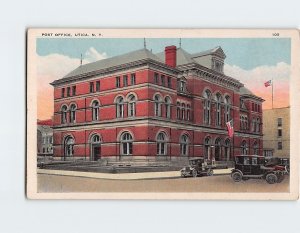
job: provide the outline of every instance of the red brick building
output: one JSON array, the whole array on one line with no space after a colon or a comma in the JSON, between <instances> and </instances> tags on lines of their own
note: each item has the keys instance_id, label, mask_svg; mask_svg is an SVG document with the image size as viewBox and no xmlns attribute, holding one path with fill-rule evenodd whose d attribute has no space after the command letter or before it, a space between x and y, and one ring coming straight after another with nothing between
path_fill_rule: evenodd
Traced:
<instances>
[{"instance_id":1,"label":"red brick building","mask_svg":"<svg viewBox=\"0 0 300 233\"><path fill-rule=\"evenodd\" d=\"M233 154L262 154L262 111L261 104L263 100L252 93L237 80L224 74L223 70L225 55L220 47L200 53L191 54L180 48L173 46L167 46L164 52L157 54L145 49L79 66L66 76L51 83L54 87L54 157L65 160L72 159L82 159L89 160L108 159L117 160L137 158L159 158L172 159L196 156L204 156L209 159L219 161L232 159ZM226 123L232 119L235 133L233 138L229 138Z\"/></svg>"}]
</instances>

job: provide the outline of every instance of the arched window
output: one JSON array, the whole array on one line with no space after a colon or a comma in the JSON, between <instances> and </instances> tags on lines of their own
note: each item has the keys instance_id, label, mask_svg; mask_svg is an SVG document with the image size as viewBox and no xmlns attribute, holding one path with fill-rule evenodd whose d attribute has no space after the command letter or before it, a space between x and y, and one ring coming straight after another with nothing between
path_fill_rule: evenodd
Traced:
<instances>
[{"instance_id":1,"label":"arched window","mask_svg":"<svg viewBox=\"0 0 300 233\"><path fill-rule=\"evenodd\" d=\"M241 115L240 118L240 126L241 130L247 130L248 128L248 117L247 116Z\"/></svg>"},{"instance_id":2,"label":"arched window","mask_svg":"<svg viewBox=\"0 0 300 233\"><path fill-rule=\"evenodd\" d=\"M61 112L61 123L63 124L67 123L67 107L65 104L63 107L62 105Z\"/></svg>"},{"instance_id":3,"label":"arched window","mask_svg":"<svg viewBox=\"0 0 300 233\"><path fill-rule=\"evenodd\" d=\"M211 160L211 139L210 137L206 137L204 143L204 149L205 149L204 153L205 159Z\"/></svg>"},{"instance_id":4,"label":"arched window","mask_svg":"<svg viewBox=\"0 0 300 233\"><path fill-rule=\"evenodd\" d=\"M181 119L184 120L185 120L185 105L183 102L182 104L181 113L182 111L181 115L182 115Z\"/></svg>"},{"instance_id":5,"label":"arched window","mask_svg":"<svg viewBox=\"0 0 300 233\"><path fill-rule=\"evenodd\" d=\"M167 142L165 133L161 132L157 135L157 140L156 138L157 144L157 155L166 155L167 153Z\"/></svg>"},{"instance_id":6,"label":"arched window","mask_svg":"<svg viewBox=\"0 0 300 233\"><path fill-rule=\"evenodd\" d=\"M257 118L256 121L256 132L260 132L260 118Z\"/></svg>"},{"instance_id":7,"label":"arched window","mask_svg":"<svg viewBox=\"0 0 300 233\"><path fill-rule=\"evenodd\" d=\"M218 137L215 141L215 159L216 161L220 161L222 156L221 151L221 139L219 138Z\"/></svg>"},{"instance_id":8,"label":"arched window","mask_svg":"<svg viewBox=\"0 0 300 233\"><path fill-rule=\"evenodd\" d=\"M225 123L229 122L231 119L230 113L231 109L231 105L230 98L229 96L226 96L224 100L224 111L225 119Z\"/></svg>"},{"instance_id":9,"label":"arched window","mask_svg":"<svg viewBox=\"0 0 300 233\"><path fill-rule=\"evenodd\" d=\"M188 148L189 140L188 136L184 134L184 135L181 136L180 141L180 151L182 156L188 156L189 146Z\"/></svg>"},{"instance_id":10,"label":"arched window","mask_svg":"<svg viewBox=\"0 0 300 233\"><path fill-rule=\"evenodd\" d=\"M218 92L216 95L216 100L215 98L216 104L216 124L217 126L221 126L221 100L222 102L221 96Z\"/></svg>"},{"instance_id":11,"label":"arched window","mask_svg":"<svg viewBox=\"0 0 300 233\"><path fill-rule=\"evenodd\" d=\"M135 116L136 112L136 99L134 95L132 93L128 98L128 116L131 117Z\"/></svg>"},{"instance_id":12,"label":"arched window","mask_svg":"<svg viewBox=\"0 0 300 233\"><path fill-rule=\"evenodd\" d=\"M257 123L256 122L256 118L253 118L252 121L252 131L255 132L256 132Z\"/></svg>"},{"instance_id":13,"label":"arched window","mask_svg":"<svg viewBox=\"0 0 300 233\"><path fill-rule=\"evenodd\" d=\"M242 155L247 155L248 153L248 147L246 141L243 141L241 145L241 151Z\"/></svg>"},{"instance_id":14,"label":"arched window","mask_svg":"<svg viewBox=\"0 0 300 233\"><path fill-rule=\"evenodd\" d=\"M65 139L64 148L64 153L65 157L70 157L74 155L74 143L75 143L74 139L70 136L69 136Z\"/></svg>"},{"instance_id":15,"label":"arched window","mask_svg":"<svg viewBox=\"0 0 300 233\"><path fill-rule=\"evenodd\" d=\"M99 102L96 100L95 99L92 103L92 120L95 121L99 120Z\"/></svg>"},{"instance_id":16,"label":"arched window","mask_svg":"<svg viewBox=\"0 0 300 233\"><path fill-rule=\"evenodd\" d=\"M211 122L211 92L208 90L207 89L204 93L204 124L210 124Z\"/></svg>"},{"instance_id":17,"label":"arched window","mask_svg":"<svg viewBox=\"0 0 300 233\"><path fill-rule=\"evenodd\" d=\"M259 150L257 141L255 141L253 145L253 152L256 156L257 155L259 154Z\"/></svg>"},{"instance_id":18,"label":"arched window","mask_svg":"<svg viewBox=\"0 0 300 233\"><path fill-rule=\"evenodd\" d=\"M155 112L155 116L159 116L160 118L161 114L161 99L160 95L156 94L158 95L155 95L154 99L155 105L155 109L154 107Z\"/></svg>"},{"instance_id":19,"label":"arched window","mask_svg":"<svg viewBox=\"0 0 300 233\"><path fill-rule=\"evenodd\" d=\"M171 102L170 97L166 96L168 97L165 97L165 110L166 118L171 118Z\"/></svg>"},{"instance_id":20,"label":"arched window","mask_svg":"<svg viewBox=\"0 0 300 233\"><path fill-rule=\"evenodd\" d=\"M76 105L74 104L73 103L70 107L70 123L75 123L76 119Z\"/></svg>"},{"instance_id":21,"label":"arched window","mask_svg":"<svg viewBox=\"0 0 300 233\"><path fill-rule=\"evenodd\" d=\"M186 117L189 122L190 119L190 105L187 105L187 117Z\"/></svg>"},{"instance_id":22,"label":"arched window","mask_svg":"<svg viewBox=\"0 0 300 233\"><path fill-rule=\"evenodd\" d=\"M133 147L133 138L131 134L127 132L126 132L121 135L121 155L132 155Z\"/></svg>"},{"instance_id":23,"label":"arched window","mask_svg":"<svg viewBox=\"0 0 300 233\"><path fill-rule=\"evenodd\" d=\"M179 118L180 120L180 113L181 115L180 106L180 102L177 102L176 115L178 120Z\"/></svg>"},{"instance_id":24,"label":"arched window","mask_svg":"<svg viewBox=\"0 0 300 233\"><path fill-rule=\"evenodd\" d=\"M92 137L91 142L92 144L96 144L100 143L100 136L96 134Z\"/></svg>"},{"instance_id":25,"label":"arched window","mask_svg":"<svg viewBox=\"0 0 300 233\"><path fill-rule=\"evenodd\" d=\"M116 117L119 118L123 118L124 116L124 101L123 97L119 96L116 101Z\"/></svg>"},{"instance_id":26,"label":"arched window","mask_svg":"<svg viewBox=\"0 0 300 233\"><path fill-rule=\"evenodd\" d=\"M229 161L230 159L230 139L226 139L224 145L225 149L224 147L225 151L224 149L225 154L224 155L226 160Z\"/></svg>"}]
</instances>

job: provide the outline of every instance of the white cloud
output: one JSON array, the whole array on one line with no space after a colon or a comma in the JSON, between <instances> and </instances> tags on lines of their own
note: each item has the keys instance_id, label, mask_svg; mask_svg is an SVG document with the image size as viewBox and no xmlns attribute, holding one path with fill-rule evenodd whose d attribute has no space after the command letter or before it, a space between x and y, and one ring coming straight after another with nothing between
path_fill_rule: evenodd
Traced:
<instances>
[{"instance_id":1,"label":"white cloud","mask_svg":"<svg viewBox=\"0 0 300 233\"><path fill-rule=\"evenodd\" d=\"M272 79L274 80L274 107L276 102L278 103L277 107L282 105L287 106L289 103L289 90L290 72L291 66L283 62L279 62L274 66L260 66L255 68L251 70L246 70L234 65L232 66L225 63L224 70L225 74L234 78L240 81L249 89L257 95L265 99L265 106L270 106L271 96L271 87L266 88L264 85L265 82Z\"/></svg>"},{"instance_id":2,"label":"white cloud","mask_svg":"<svg viewBox=\"0 0 300 233\"><path fill-rule=\"evenodd\" d=\"M47 119L51 117L53 113L53 87L49 84L54 81L61 78L73 70L77 68L80 64L80 58L71 58L68 56L56 53L43 56L36 55L37 67L36 73L37 77L38 91L38 119ZM94 61L103 59L107 57L106 52L100 53L94 48L92 47L85 52L84 56L83 65Z\"/></svg>"},{"instance_id":3,"label":"white cloud","mask_svg":"<svg viewBox=\"0 0 300 233\"><path fill-rule=\"evenodd\" d=\"M94 47L90 47L86 52L85 55L84 60L88 62L93 62L99 60L101 60L107 58L107 54L105 52L101 53L98 52Z\"/></svg>"},{"instance_id":4,"label":"white cloud","mask_svg":"<svg viewBox=\"0 0 300 233\"><path fill-rule=\"evenodd\" d=\"M260 84L257 82L261 82L263 83L273 78L274 82L279 81L285 81L289 80L290 74L290 65L287 64L283 62L279 62L274 66L260 66L255 68L251 70L245 70L239 67L234 65L232 66L225 64L224 70L225 74L226 74L239 80L242 82L249 84Z\"/></svg>"},{"instance_id":5,"label":"white cloud","mask_svg":"<svg viewBox=\"0 0 300 233\"><path fill-rule=\"evenodd\" d=\"M71 58L67 56L55 53L57 54L50 54L46 56L41 56L37 55L37 74L39 81L42 85L44 84L48 84L53 81L57 79L61 78L76 68L80 65L80 58ZM91 47L86 51L83 61L83 64L85 64L106 58L107 56L105 52L99 53L95 48Z\"/></svg>"}]
</instances>

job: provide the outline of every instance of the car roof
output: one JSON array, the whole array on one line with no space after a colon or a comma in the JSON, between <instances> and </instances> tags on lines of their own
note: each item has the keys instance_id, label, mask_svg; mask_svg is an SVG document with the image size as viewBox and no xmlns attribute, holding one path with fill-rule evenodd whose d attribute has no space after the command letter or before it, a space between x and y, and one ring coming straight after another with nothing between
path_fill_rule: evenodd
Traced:
<instances>
[{"instance_id":1,"label":"car roof","mask_svg":"<svg viewBox=\"0 0 300 233\"><path fill-rule=\"evenodd\" d=\"M195 157L193 158L188 159L190 160L195 160L204 159L204 157Z\"/></svg>"},{"instance_id":2,"label":"car roof","mask_svg":"<svg viewBox=\"0 0 300 233\"><path fill-rule=\"evenodd\" d=\"M264 156L254 155L237 155L234 157L253 157L262 158L266 158Z\"/></svg>"}]
</instances>

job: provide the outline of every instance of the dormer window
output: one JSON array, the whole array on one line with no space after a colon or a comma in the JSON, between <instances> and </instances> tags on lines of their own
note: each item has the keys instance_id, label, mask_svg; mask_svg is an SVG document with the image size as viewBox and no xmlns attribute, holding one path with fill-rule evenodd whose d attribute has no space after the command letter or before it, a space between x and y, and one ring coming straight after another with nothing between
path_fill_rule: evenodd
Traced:
<instances>
[{"instance_id":1,"label":"dormer window","mask_svg":"<svg viewBox=\"0 0 300 233\"><path fill-rule=\"evenodd\" d=\"M224 73L223 72L223 66L224 66L223 62L222 62L218 60L213 59L212 62L212 69L218 72Z\"/></svg>"},{"instance_id":2,"label":"dormer window","mask_svg":"<svg viewBox=\"0 0 300 233\"><path fill-rule=\"evenodd\" d=\"M182 78L178 80L178 91L183 93L186 92L187 88L186 87L186 79L184 78Z\"/></svg>"}]
</instances>

